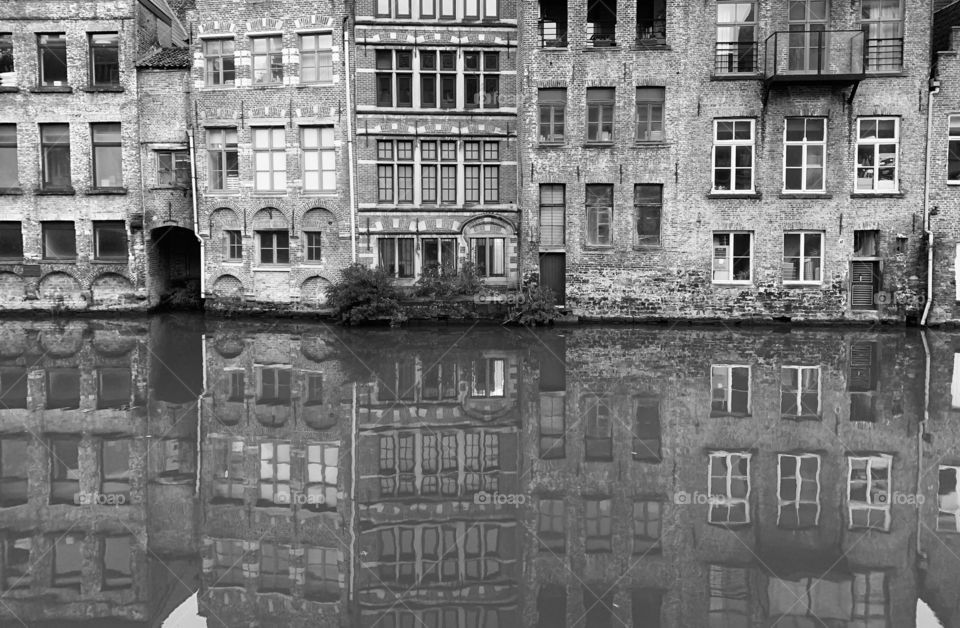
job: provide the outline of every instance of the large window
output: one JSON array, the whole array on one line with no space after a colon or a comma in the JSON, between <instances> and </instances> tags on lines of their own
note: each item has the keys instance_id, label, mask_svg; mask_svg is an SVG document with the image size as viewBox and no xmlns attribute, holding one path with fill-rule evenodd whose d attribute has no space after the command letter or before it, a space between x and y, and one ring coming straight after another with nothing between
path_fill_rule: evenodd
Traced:
<instances>
[{"instance_id":1,"label":"large window","mask_svg":"<svg viewBox=\"0 0 960 628\"><path fill-rule=\"evenodd\" d=\"M611 228L613 209L613 185L586 185L586 212L587 224L586 241L588 245L601 246L607 246L612 245Z\"/></svg>"},{"instance_id":2,"label":"large window","mask_svg":"<svg viewBox=\"0 0 960 628\"><path fill-rule=\"evenodd\" d=\"M387 271L387 273L396 278L413 278L415 273L414 262L414 237L380 237L378 240L379 266Z\"/></svg>"},{"instance_id":3,"label":"large window","mask_svg":"<svg viewBox=\"0 0 960 628\"><path fill-rule=\"evenodd\" d=\"M498 52L486 52L468 51L463 53L464 65L464 89L465 97L464 106L469 109L474 108L490 109L499 107L499 73L500 65Z\"/></svg>"},{"instance_id":4,"label":"large window","mask_svg":"<svg viewBox=\"0 0 960 628\"><path fill-rule=\"evenodd\" d=\"M457 107L458 85L456 52L452 51L421 50L419 54L420 64L420 106L424 108L437 108L438 92L440 99L440 108L448 109Z\"/></svg>"},{"instance_id":5,"label":"large window","mask_svg":"<svg viewBox=\"0 0 960 628\"><path fill-rule=\"evenodd\" d=\"M189 153L184 150L164 150L156 152L157 164L157 186L166 187L189 187L191 175Z\"/></svg>"},{"instance_id":6,"label":"large window","mask_svg":"<svg viewBox=\"0 0 960 628\"><path fill-rule=\"evenodd\" d=\"M285 129L281 127L261 127L252 129L253 143L254 177L254 190L259 191L282 191L286 189L286 160Z\"/></svg>"},{"instance_id":7,"label":"large window","mask_svg":"<svg viewBox=\"0 0 960 628\"><path fill-rule=\"evenodd\" d=\"M413 77L412 52L408 50L377 50L376 55L376 71L377 106L384 107L413 107Z\"/></svg>"},{"instance_id":8,"label":"large window","mask_svg":"<svg viewBox=\"0 0 960 628\"><path fill-rule=\"evenodd\" d=\"M51 438L47 441L47 449L50 453L50 490L49 503L76 505L78 501L76 498L79 491L79 454L80 436L64 436Z\"/></svg>"},{"instance_id":9,"label":"large window","mask_svg":"<svg viewBox=\"0 0 960 628\"><path fill-rule=\"evenodd\" d=\"M257 588L259 592L270 592L289 593L293 585L290 572L291 560L289 546L265 541L260 543L259 583Z\"/></svg>"},{"instance_id":10,"label":"large window","mask_svg":"<svg viewBox=\"0 0 960 628\"><path fill-rule=\"evenodd\" d=\"M540 247L563 246L565 242L565 186L561 184L542 184L540 188Z\"/></svg>"},{"instance_id":11,"label":"large window","mask_svg":"<svg viewBox=\"0 0 960 628\"><path fill-rule=\"evenodd\" d=\"M496 204L500 203L501 154L499 141L463 141L460 147L456 141L415 140L377 140L377 202L387 204L455 204L459 201L471 204Z\"/></svg>"},{"instance_id":12,"label":"large window","mask_svg":"<svg viewBox=\"0 0 960 628\"><path fill-rule=\"evenodd\" d=\"M257 232L258 246L260 255L259 260L261 264L289 264L289 232L281 230L264 230Z\"/></svg>"},{"instance_id":13,"label":"large window","mask_svg":"<svg viewBox=\"0 0 960 628\"><path fill-rule=\"evenodd\" d=\"M254 85L278 84L283 81L282 37L278 35L266 37L252 37L252 81Z\"/></svg>"},{"instance_id":14,"label":"large window","mask_svg":"<svg viewBox=\"0 0 960 628\"><path fill-rule=\"evenodd\" d=\"M235 44L234 39L211 39L203 42L203 50L205 63L206 86L235 85L235 61L234 54Z\"/></svg>"},{"instance_id":15,"label":"large window","mask_svg":"<svg viewBox=\"0 0 960 628\"><path fill-rule=\"evenodd\" d=\"M661 184L636 184L634 190L634 201L636 232L636 246L659 246L661 242L662 188Z\"/></svg>"},{"instance_id":16,"label":"large window","mask_svg":"<svg viewBox=\"0 0 960 628\"><path fill-rule=\"evenodd\" d=\"M209 186L212 191L237 191L239 186L238 138L236 129L207 129L207 147L209 158Z\"/></svg>"},{"instance_id":17,"label":"large window","mask_svg":"<svg viewBox=\"0 0 960 628\"><path fill-rule=\"evenodd\" d=\"M380 140L377 144L377 160L378 202L385 203L414 203L414 142L410 140Z\"/></svg>"},{"instance_id":18,"label":"large window","mask_svg":"<svg viewBox=\"0 0 960 628\"><path fill-rule=\"evenodd\" d=\"M16 77L14 55L13 37L11 33L0 33L0 87L16 87Z\"/></svg>"},{"instance_id":19,"label":"large window","mask_svg":"<svg viewBox=\"0 0 960 628\"><path fill-rule=\"evenodd\" d=\"M642 142L660 142L664 140L664 111L665 91L664 87L638 87L636 93L636 140Z\"/></svg>"},{"instance_id":20,"label":"large window","mask_svg":"<svg viewBox=\"0 0 960 628\"><path fill-rule=\"evenodd\" d=\"M95 221L93 225L94 237L94 258L102 261L126 261L128 256L127 238L126 227L124 221Z\"/></svg>"},{"instance_id":21,"label":"large window","mask_svg":"<svg viewBox=\"0 0 960 628\"><path fill-rule=\"evenodd\" d=\"M278 406L285 406L291 404L291 393L292 371L289 367L281 366L264 366L257 369L257 390L256 401L257 405Z\"/></svg>"},{"instance_id":22,"label":"large window","mask_svg":"<svg viewBox=\"0 0 960 628\"><path fill-rule=\"evenodd\" d=\"M505 277L505 238L470 238L471 258L479 275L486 278Z\"/></svg>"},{"instance_id":23,"label":"large window","mask_svg":"<svg viewBox=\"0 0 960 628\"><path fill-rule=\"evenodd\" d=\"M330 83L333 79L333 66L332 57L333 41L331 33L320 33L316 34L305 34L300 36L300 83Z\"/></svg>"},{"instance_id":24,"label":"large window","mask_svg":"<svg viewBox=\"0 0 960 628\"><path fill-rule=\"evenodd\" d=\"M823 248L822 250L823 233L800 232L802 233L784 233L784 241L782 269L782 279L784 283L803 283L820 284L822 279Z\"/></svg>"},{"instance_id":25,"label":"large window","mask_svg":"<svg viewBox=\"0 0 960 628\"><path fill-rule=\"evenodd\" d=\"M43 241L43 258L49 260L76 260L76 249L75 228L73 222L43 222L41 225Z\"/></svg>"},{"instance_id":26,"label":"large window","mask_svg":"<svg viewBox=\"0 0 960 628\"><path fill-rule=\"evenodd\" d=\"M464 190L466 203L498 203L500 187L500 142L487 142L465 141L464 146Z\"/></svg>"},{"instance_id":27,"label":"large window","mask_svg":"<svg viewBox=\"0 0 960 628\"><path fill-rule=\"evenodd\" d=\"M543 498L538 501L538 523L536 536L540 542L540 551L546 551L556 554L565 554L565 523L566 516L564 503L562 499Z\"/></svg>"},{"instance_id":28,"label":"large window","mask_svg":"<svg viewBox=\"0 0 960 628\"><path fill-rule=\"evenodd\" d=\"M339 550L331 548L320 548L306 547L305 552L306 564L304 590L304 597L311 600L325 602L334 602L339 601L341 571L339 558L340 554Z\"/></svg>"},{"instance_id":29,"label":"large window","mask_svg":"<svg viewBox=\"0 0 960 628\"><path fill-rule=\"evenodd\" d=\"M856 528L879 529L888 532L890 524L891 470L892 456L885 454L870 456L849 456L848 461L847 497L849 516L849 526L852 530Z\"/></svg>"},{"instance_id":30,"label":"large window","mask_svg":"<svg viewBox=\"0 0 960 628\"><path fill-rule=\"evenodd\" d=\"M567 0L539 0L539 35L541 47L566 47L568 38L568 11Z\"/></svg>"},{"instance_id":31,"label":"large window","mask_svg":"<svg viewBox=\"0 0 960 628\"><path fill-rule=\"evenodd\" d=\"M633 508L633 546L632 550L634 554L647 554L660 552L662 525L663 503L655 500L634 501Z\"/></svg>"},{"instance_id":32,"label":"large window","mask_svg":"<svg viewBox=\"0 0 960 628\"><path fill-rule=\"evenodd\" d=\"M861 0L861 22L866 38L866 66L868 71L881 72L898 72L902 70L904 45L903 32L903 0Z\"/></svg>"},{"instance_id":33,"label":"large window","mask_svg":"<svg viewBox=\"0 0 960 628\"><path fill-rule=\"evenodd\" d=\"M234 261L242 259L242 253L243 252L241 231L237 230L224 230L224 255L225 259Z\"/></svg>"},{"instance_id":34,"label":"large window","mask_svg":"<svg viewBox=\"0 0 960 628\"><path fill-rule=\"evenodd\" d=\"M586 98L587 104L586 139L587 143L612 143L614 139L615 88L587 88Z\"/></svg>"},{"instance_id":35,"label":"large window","mask_svg":"<svg viewBox=\"0 0 960 628\"><path fill-rule=\"evenodd\" d=\"M778 454L778 513L777 526L786 529L800 529L818 526L819 521L820 507L819 499L820 493L819 473L820 469L820 456L815 454Z\"/></svg>"},{"instance_id":36,"label":"large window","mask_svg":"<svg viewBox=\"0 0 960 628\"><path fill-rule=\"evenodd\" d=\"M664 44L666 39L666 0L637 0L637 42L647 44Z\"/></svg>"},{"instance_id":37,"label":"large window","mask_svg":"<svg viewBox=\"0 0 960 628\"><path fill-rule=\"evenodd\" d=\"M612 499L585 499L585 552L612 552Z\"/></svg>"},{"instance_id":38,"label":"large window","mask_svg":"<svg viewBox=\"0 0 960 628\"><path fill-rule=\"evenodd\" d=\"M891 117L883 118L859 118L857 122L857 145L856 192L896 192L899 188L898 172L899 168L899 119Z\"/></svg>"},{"instance_id":39,"label":"large window","mask_svg":"<svg viewBox=\"0 0 960 628\"><path fill-rule=\"evenodd\" d=\"M46 190L71 189L71 165L69 124L41 124L40 128L42 181L42 188Z\"/></svg>"},{"instance_id":40,"label":"large window","mask_svg":"<svg viewBox=\"0 0 960 628\"><path fill-rule=\"evenodd\" d=\"M757 1L717 0L717 35L715 65L715 73L755 73L758 67L757 16Z\"/></svg>"},{"instance_id":41,"label":"large window","mask_svg":"<svg viewBox=\"0 0 960 628\"><path fill-rule=\"evenodd\" d=\"M752 233L726 232L724 233L715 233L713 237L713 283L748 283L752 281Z\"/></svg>"},{"instance_id":42,"label":"large window","mask_svg":"<svg viewBox=\"0 0 960 628\"><path fill-rule=\"evenodd\" d=\"M0 124L0 188L15 188L19 186L17 124Z\"/></svg>"},{"instance_id":43,"label":"large window","mask_svg":"<svg viewBox=\"0 0 960 628\"><path fill-rule=\"evenodd\" d=\"M783 190L794 192L822 192L825 188L824 168L826 149L826 118L787 118L785 124Z\"/></svg>"},{"instance_id":44,"label":"large window","mask_svg":"<svg viewBox=\"0 0 960 628\"><path fill-rule=\"evenodd\" d=\"M329 126L321 127L302 127L301 132L301 144L303 164L303 187L304 191L331 192L336 191L336 163L334 141L334 127Z\"/></svg>"},{"instance_id":45,"label":"large window","mask_svg":"<svg viewBox=\"0 0 960 628\"><path fill-rule=\"evenodd\" d=\"M422 264L423 269L434 268L438 269L444 274L455 274L457 267L457 238L429 237L420 237Z\"/></svg>"},{"instance_id":46,"label":"large window","mask_svg":"<svg viewBox=\"0 0 960 628\"><path fill-rule=\"evenodd\" d=\"M539 455L541 459L561 459L565 457L565 396L547 393L541 393L539 399Z\"/></svg>"},{"instance_id":47,"label":"large window","mask_svg":"<svg viewBox=\"0 0 960 628\"><path fill-rule=\"evenodd\" d=\"M120 82L120 63L119 58L120 42L119 33L98 33L89 35L90 71L90 82L92 87L111 87L118 86Z\"/></svg>"},{"instance_id":48,"label":"large window","mask_svg":"<svg viewBox=\"0 0 960 628\"><path fill-rule=\"evenodd\" d=\"M339 447L334 444L307 444L305 489L308 497L308 507L314 510L336 510L338 501L338 479Z\"/></svg>"},{"instance_id":49,"label":"large window","mask_svg":"<svg viewBox=\"0 0 960 628\"><path fill-rule=\"evenodd\" d=\"M949 465L940 465L938 475L938 516L936 529L939 531L960 532L960 494L958 494L958 479L960 479L960 467ZM8 466L4 462L4 475ZM7 441L2 442L5 446Z\"/></svg>"},{"instance_id":50,"label":"large window","mask_svg":"<svg viewBox=\"0 0 960 628\"><path fill-rule=\"evenodd\" d=\"M585 444L584 450L585 460L590 461L603 461L608 462L613 460L613 431L612 400L605 396L585 395L583 399L584 440Z\"/></svg>"},{"instance_id":51,"label":"large window","mask_svg":"<svg viewBox=\"0 0 960 628\"><path fill-rule=\"evenodd\" d=\"M781 417L788 419L819 419L821 412L820 389L820 366L786 366L781 368Z\"/></svg>"},{"instance_id":52,"label":"large window","mask_svg":"<svg viewBox=\"0 0 960 628\"><path fill-rule=\"evenodd\" d=\"M122 187L122 157L121 128L119 123L97 123L91 124L92 136L94 187L99 188L117 188Z\"/></svg>"},{"instance_id":53,"label":"large window","mask_svg":"<svg viewBox=\"0 0 960 628\"><path fill-rule=\"evenodd\" d=\"M566 89L561 88L539 89L539 142L543 144L563 144L565 137Z\"/></svg>"},{"instance_id":54,"label":"large window","mask_svg":"<svg viewBox=\"0 0 960 628\"><path fill-rule=\"evenodd\" d=\"M947 176L948 182L955 183L960 183L960 115L950 115L949 120L948 143L948 169ZM3 163L1 155L0 157L0 163ZM1 152L3 147L0 147Z\"/></svg>"},{"instance_id":55,"label":"large window","mask_svg":"<svg viewBox=\"0 0 960 628\"><path fill-rule=\"evenodd\" d=\"M751 453L739 453L715 452L710 454L709 489L710 500L708 522L714 524L734 525L750 523L749 497L750 493L750 467Z\"/></svg>"},{"instance_id":56,"label":"large window","mask_svg":"<svg viewBox=\"0 0 960 628\"><path fill-rule=\"evenodd\" d=\"M244 450L245 446L243 440L230 440L223 438L212 438L211 443L212 454L211 459L214 481L213 485L212 502L217 503L229 502L242 503L244 498L245 479L244 464Z\"/></svg>"},{"instance_id":57,"label":"large window","mask_svg":"<svg viewBox=\"0 0 960 628\"><path fill-rule=\"evenodd\" d=\"M58 87L67 85L67 47L65 34L61 33L53 34L38 34L39 67L39 85L47 87Z\"/></svg>"},{"instance_id":58,"label":"large window","mask_svg":"<svg viewBox=\"0 0 960 628\"><path fill-rule=\"evenodd\" d=\"M5 260L18 260L23 258L23 243L21 223L12 221L4 221L0 223L0 259Z\"/></svg>"},{"instance_id":59,"label":"large window","mask_svg":"<svg viewBox=\"0 0 960 628\"><path fill-rule=\"evenodd\" d=\"M714 120L713 173L713 193L751 193L754 189L754 119L742 119L738 120Z\"/></svg>"},{"instance_id":60,"label":"large window","mask_svg":"<svg viewBox=\"0 0 960 628\"><path fill-rule=\"evenodd\" d=\"M715 365L711 367L711 388L712 392L711 417L733 416L740 417L751 416L751 370L749 366Z\"/></svg>"},{"instance_id":61,"label":"large window","mask_svg":"<svg viewBox=\"0 0 960 628\"><path fill-rule=\"evenodd\" d=\"M635 461L648 462L658 462L662 461L661 442L660 400L658 396L641 396L635 398L636 408L633 426L632 456Z\"/></svg>"},{"instance_id":62,"label":"large window","mask_svg":"<svg viewBox=\"0 0 960 628\"><path fill-rule=\"evenodd\" d=\"M608 47L616 45L617 6L616 0L587 0L587 15L586 34L589 45L595 47Z\"/></svg>"}]
</instances>

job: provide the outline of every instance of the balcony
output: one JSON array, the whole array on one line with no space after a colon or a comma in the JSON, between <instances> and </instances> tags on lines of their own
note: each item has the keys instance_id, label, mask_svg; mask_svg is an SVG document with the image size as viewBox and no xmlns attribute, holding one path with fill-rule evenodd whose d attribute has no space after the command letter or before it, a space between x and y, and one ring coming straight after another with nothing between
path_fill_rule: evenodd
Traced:
<instances>
[{"instance_id":1,"label":"balcony","mask_svg":"<svg viewBox=\"0 0 960 628\"><path fill-rule=\"evenodd\" d=\"M737 41L735 42L717 42L715 56L715 74L720 75L753 74L758 73L758 42L750 41Z\"/></svg>"},{"instance_id":2,"label":"balcony","mask_svg":"<svg viewBox=\"0 0 960 628\"><path fill-rule=\"evenodd\" d=\"M767 84L776 83L810 84L823 83L857 83L864 77L867 59L866 54L864 33L859 30L833 31L782 31L774 33L765 40L764 73Z\"/></svg>"}]
</instances>

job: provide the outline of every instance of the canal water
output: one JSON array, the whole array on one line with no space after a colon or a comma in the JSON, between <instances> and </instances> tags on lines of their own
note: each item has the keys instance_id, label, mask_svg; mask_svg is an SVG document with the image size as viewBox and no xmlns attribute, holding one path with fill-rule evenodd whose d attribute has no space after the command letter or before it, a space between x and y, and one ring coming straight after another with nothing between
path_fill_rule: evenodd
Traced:
<instances>
[{"instance_id":1,"label":"canal water","mask_svg":"<svg viewBox=\"0 0 960 628\"><path fill-rule=\"evenodd\" d=\"M169 316L152 318L3 320L0 328L0 625L59 627L159 626L168 627L302 626L386 628L635 627L929 628L960 626L960 496L960 334L883 328L574 327L545 330L472 326L351 329L294 321L252 322Z\"/></svg>"}]
</instances>

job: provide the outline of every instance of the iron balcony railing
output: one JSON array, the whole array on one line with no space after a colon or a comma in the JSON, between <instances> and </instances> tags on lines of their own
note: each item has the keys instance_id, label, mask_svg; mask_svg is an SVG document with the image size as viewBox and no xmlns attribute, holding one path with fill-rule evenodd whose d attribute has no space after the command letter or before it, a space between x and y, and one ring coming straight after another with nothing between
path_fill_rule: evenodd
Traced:
<instances>
[{"instance_id":1,"label":"iron balcony railing","mask_svg":"<svg viewBox=\"0 0 960 628\"><path fill-rule=\"evenodd\" d=\"M759 71L758 62L758 42L752 41L739 41L735 42L720 42L716 43L715 73L722 74L755 73Z\"/></svg>"},{"instance_id":2,"label":"iron balcony railing","mask_svg":"<svg viewBox=\"0 0 960 628\"><path fill-rule=\"evenodd\" d=\"M651 19L638 19L637 24L637 43L663 43L666 39L666 18L653 18Z\"/></svg>"},{"instance_id":3,"label":"iron balcony railing","mask_svg":"<svg viewBox=\"0 0 960 628\"><path fill-rule=\"evenodd\" d=\"M616 45L616 22L587 22L587 39L592 47L610 47Z\"/></svg>"},{"instance_id":4,"label":"iron balcony railing","mask_svg":"<svg viewBox=\"0 0 960 628\"><path fill-rule=\"evenodd\" d=\"M806 31L781 31L771 34L765 41L764 73L767 80L832 80L855 79L864 75L865 61L864 32L859 30L810 30Z\"/></svg>"},{"instance_id":5,"label":"iron balcony railing","mask_svg":"<svg viewBox=\"0 0 960 628\"><path fill-rule=\"evenodd\" d=\"M903 62L904 42L903 38L888 38L884 39L866 39L866 70L872 72L898 72L902 70Z\"/></svg>"},{"instance_id":6,"label":"iron balcony railing","mask_svg":"<svg viewBox=\"0 0 960 628\"><path fill-rule=\"evenodd\" d=\"M540 47L567 47L567 23L541 19L539 22Z\"/></svg>"}]
</instances>

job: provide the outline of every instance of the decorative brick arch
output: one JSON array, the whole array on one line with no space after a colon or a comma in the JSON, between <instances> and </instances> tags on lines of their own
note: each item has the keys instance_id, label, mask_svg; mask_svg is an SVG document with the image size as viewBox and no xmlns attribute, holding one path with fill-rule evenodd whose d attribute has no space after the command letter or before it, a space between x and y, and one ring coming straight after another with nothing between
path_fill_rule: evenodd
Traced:
<instances>
[{"instance_id":1,"label":"decorative brick arch","mask_svg":"<svg viewBox=\"0 0 960 628\"><path fill-rule=\"evenodd\" d=\"M461 228L461 232L465 237L482 235L486 234L493 235L498 235L506 237L512 237L516 235L516 226L507 220L496 216L484 215L466 221Z\"/></svg>"},{"instance_id":2,"label":"decorative brick arch","mask_svg":"<svg viewBox=\"0 0 960 628\"><path fill-rule=\"evenodd\" d=\"M242 227L242 223L237 213L234 209L227 207L218 207L211 212L209 220L209 226L210 232L226 230L240 230Z\"/></svg>"},{"instance_id":3,"label":"decorative brick arch","mask_svg":"<svg viewBox=\"0 0 960 628\"><path fill-rule=\"evenodd\" d=\"M327 291L331 284L329 280L319 276L314 276L305 280L301 285L300 291L302 303L313 305L325 305L327 300Z\"/></svg>"},{"instance_id":4,"label":"decorative brick arch","mask_svg":"<svg viewBox=\"0 0 960 628\"><path fill-rule=\"evenodd\" d=\"M214 295L222 297L233 297L240 298L243 294L244 289L242 281L233 275L225 274L217 278L211 287L211 291Z\"/></svg>"},{"instance_id":5,"label":"decorative brick arch","mask_svg":"<svg viewBox=\"0 0 960 628\"><path fill-rule=\"evenodd\" d=\"M83 304L84 302L81 285L74 277L64 272L53 272L44 276L40 281L38 287L38 292L40 299L57 301L61 300L66 303Z\"/></svg>"},{"instance_id":6,"label":"decorative brick arch","mask_svg":"<svg viewBox=\"0 0 960 628\"><path fill-rule=\"evenodd\" d=\"M44 352L49 355L57 358L70 357L80 352L84 342L85 327L79 323L75 323L62 328L44 329L40 334L39 343Z\"/></svg>"},{"instance_id":7,"label":"decorative brick arch","mask_svg":"<svg viewBox=\"0 0 960 628\"><path fill-rule=\"evenodd\" d=\"M0 275L0 302L12 305L21 303L24 299L26 294L26 284L20 276L10 272L2 272Z\"/></svg>"},{"instance_id":8,"label":"decorative brick arch","mask_svg":"<svg viewBox=\"0 0 960 628\"><path fill-rule=\"evenodd\" d=\"M273 207L265 207L254 214L251 227L255 230L284 230L289 229L290 222L286 215L278 209Z\"/></svg>"},{"instance_id":9,"label":"decorative brick arch","mask_svg":"<svg viewBox=\"0 0 960 628\"><path fill-rule=\"evenodd\" d=\"M97 277L91 284L91 290L94 304L100 304L113 302L115 303L122 302L126 297L135 295L135 288L132 282L127 278L121 275L114 273L106 273Z\"/></svg>"}]
</instances>

